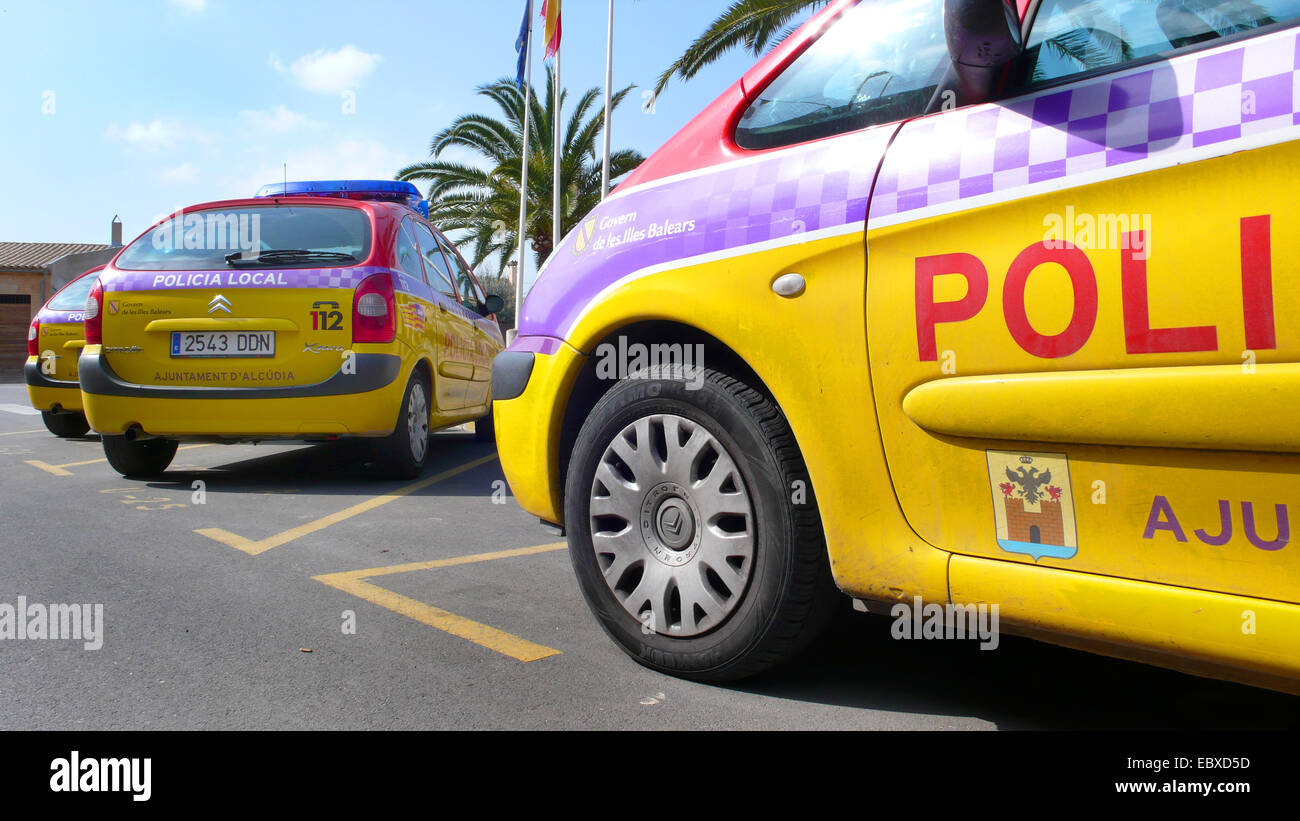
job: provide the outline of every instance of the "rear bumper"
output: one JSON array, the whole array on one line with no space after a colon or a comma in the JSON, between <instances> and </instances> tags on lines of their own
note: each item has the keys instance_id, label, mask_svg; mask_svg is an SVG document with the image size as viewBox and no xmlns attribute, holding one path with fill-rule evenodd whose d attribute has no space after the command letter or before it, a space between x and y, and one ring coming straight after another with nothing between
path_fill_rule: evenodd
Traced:
<instances>
[{"instance_id":1,"label":"rear bumper","mask_svg":"<svg viewBox=\"0 0 1300 821\"><path fill-rule=\"evenodd\" d=\"M493 366L493 408L499 457L504 473L517 500L523 509L548 522L563 523L562 487L563 478L560 474L560 442L568 396L581 369L584 357L574 348L557 340L550 353L530 352L525 356L518 350L520 339L512 349L498 355ZM514 397L503 400L497 390Z\"/></svg>"},{"instance_id":2,"label":"rear bumper","mask_svg":"<svg viewBox=\"0 0 1300 821\"><path fill-rule=\"evenodd\" d=\"M51 379L42 372L37 357L29 357L24 366L24 375L28 390L29 398L34 408L43 411L61 410L78 412L82 410L82 398L78 382Z\"/></svg>"},{"instance_id":3,"label":"rear bumper","mask_svg":"<svg viewBox=\"0 0 1300 821\"><path fill-rule=\"evenodd\" d=\"M84 393L104 396L173 399L278 399L344 396L368 393L391 386L402 372L402 358L393 354L355 353L355 373L345 373L342 369L326 380L313 384L275 387L213 388L198 386L144 385L127 382L119 377L98 351L83 353L79 361L80 386Z\"/></svg>"},{"instance_id":4,"label":"rear bumper","mask_svg":"<svg viewBox=\"0 0 1300 821\"><path fill-rule=\"evenodd\" d=\"M247 388L140 385L124 382L94 348L83 354L79 362L83 408L94 431L118 435L135 426L150 434L181 437L286 438L316 435L384 436L393 431L406 384L400 377L414 365L393 354L356 354L355 373L338 373L324 381L309 385Z\"/></svg>"}]
</instances>

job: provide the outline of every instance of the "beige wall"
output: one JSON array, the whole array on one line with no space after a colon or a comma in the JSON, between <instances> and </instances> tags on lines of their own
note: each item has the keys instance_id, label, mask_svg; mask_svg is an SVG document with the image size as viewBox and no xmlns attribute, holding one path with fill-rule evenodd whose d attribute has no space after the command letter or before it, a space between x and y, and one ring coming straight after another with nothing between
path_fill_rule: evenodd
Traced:
<instances>
[{"instance_id":1,"label":"beige wall","mask_svg":"<svg viewBox=\"0 0 1300 821\"><path fill-rule=\"evenodd\" d=\"M43 275L39 273L27 272L0 271L0 294L28 294L31 299L31 315L33 318L43 303L42 294L42 287Z\"/></svg>"}]
</instances>

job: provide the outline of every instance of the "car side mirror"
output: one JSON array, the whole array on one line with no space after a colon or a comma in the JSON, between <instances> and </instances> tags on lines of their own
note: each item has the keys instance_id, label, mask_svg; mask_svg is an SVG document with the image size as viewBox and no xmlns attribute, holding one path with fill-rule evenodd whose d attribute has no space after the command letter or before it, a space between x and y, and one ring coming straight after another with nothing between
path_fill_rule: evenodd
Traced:
<instances>
[{"instance_id":1,"label":"car side mirror","mask_svg":"<svg viewBox=\"0 0 1300 821\"><path fill-rule=\"evenodd\" d=\"M486 298L480 305L480 313L485 316L499 313L505 307L505 303L502 297L496 294L488 294Z\"/></svg>"},{"instance_id":2,"label":"car side mirror","mask_svg":"<svg viewBox=\"0 0 1300 821\"><path fill-rule=\"evenodd\" d=\"M984 101L991 96L1004 67L1021 54L1023 46L1018 12L1014 0L944 0L944 30L950 58L964 99L973 102Z\"/></svg>"}]
</instances>

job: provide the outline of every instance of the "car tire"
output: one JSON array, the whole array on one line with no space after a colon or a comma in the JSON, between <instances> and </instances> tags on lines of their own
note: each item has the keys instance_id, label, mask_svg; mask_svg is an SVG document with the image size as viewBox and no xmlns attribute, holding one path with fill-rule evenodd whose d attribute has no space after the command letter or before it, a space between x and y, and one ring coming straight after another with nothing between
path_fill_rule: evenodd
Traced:
<instances>
[{"instance_id":1,"label":"car tire","mask_svg":"<svg viewBox=\"0 0 1300 821\"><path fill-rule=\"evenodd\" d=\"M148 478L157 476L163 473L173 460L179 444L175 439L151 439L140 441L132 441L121 435L103 435L102 440L103 450L111 467L127 478Z\"/></svg>"},{"instance_id":2,"label":"car tire","mask_svg":"<svg viewBox=\"0 0 1300 821\"><path fill-rule=\"evenodd\" d=\"M489 414L474 421L474 437L476 441L483 442L495 442L496 438L495 433L494 415L489 404Z\"/></svg>"},{"instance_id":3,"label":"car tire","mask_svg":"<svg viewBox=\"0 0 1300 821\"><path fill-rule=\"evenodd\" d=\"M407 479L416 477L423 471L430 449L430 388L427 377L421 371L415 371L410 377L392 434L375 442L375 461L380 474L388 478Z\"/></svg>"},{"instance_id":4,"label":"car tire","mask_svg":"<svg viewBox=\"0 0 1300 821\"><path fill-rule=\"evenodd\" d=\"M585 599L602 627L626 653L643 665L673 675L703 681L729 681L751 676L795 656L822 631L837 599L818 512L802 457L782 412L766 393L722 372L705 369L702 384L687 382L681 368L655 367L638 378L623 380L602 397L583 424L567 471L565 514L571 560ZM807 499L797 499L792 489L805 488Z\"/></svg>"},{"instance_id":5,"label":"car tire","mask_svg":"<svg viewBox=\"0 0 1300 821\"><path fill-rule=\"evenodd\" d=\"M63 438L84 436L90 429L89 423L83 413L77 412L64 412L58 413L46 411L42 411L42 418L45 425L50 432L59 437Z\"/></svg>"}]
</instances>

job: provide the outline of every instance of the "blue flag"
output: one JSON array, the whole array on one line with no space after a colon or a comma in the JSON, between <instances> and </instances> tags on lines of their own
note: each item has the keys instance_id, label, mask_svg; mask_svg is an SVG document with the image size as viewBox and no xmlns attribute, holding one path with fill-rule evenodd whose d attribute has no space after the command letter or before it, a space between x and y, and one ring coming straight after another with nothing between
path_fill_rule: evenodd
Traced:
<instances>
[{"instance_id":1,"label":"blue flag","mask_svg":"<svg viewBox=\"0 0 1300 821\"><path fill-rule=\"evenodd\" d=\"M516 83L522 89L525 84L525 72L531 8L531 0L526 0L524 14L515 47L518 54Z\"/></svg>"}]
</instances>

